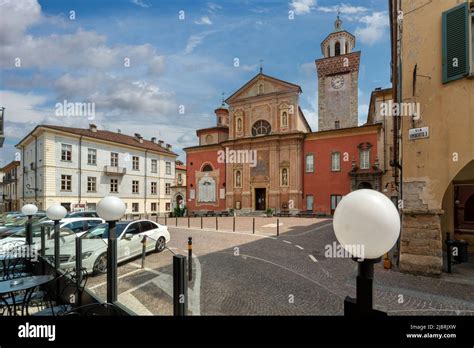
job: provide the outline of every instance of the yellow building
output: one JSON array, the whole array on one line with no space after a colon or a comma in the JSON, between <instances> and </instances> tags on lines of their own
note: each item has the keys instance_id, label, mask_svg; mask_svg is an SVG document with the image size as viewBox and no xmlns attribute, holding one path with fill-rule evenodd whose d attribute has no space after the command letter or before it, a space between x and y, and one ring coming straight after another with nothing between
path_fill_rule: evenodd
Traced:
<instances>
[{"instance_id":1,"label":"yellow building","mask_svg":"<svg viewBox=\"0 0 474 348\"><path fill-rule=\"evenodd\" d=\"M400 270L408 272L436 275L441 273L443 266L443 251L446 232L451 232L451 238L468 240L471 251L474 245L474 41L474 7L472 1L449 0L437 1L415 0L390 0L391 21L393 98L397 105L397 113L393 118L397 143L394 148L397 161L395 169L401 178L401 194L399 203L402 213L402 229L400 243Z\"/></svg>"}]
</instances>

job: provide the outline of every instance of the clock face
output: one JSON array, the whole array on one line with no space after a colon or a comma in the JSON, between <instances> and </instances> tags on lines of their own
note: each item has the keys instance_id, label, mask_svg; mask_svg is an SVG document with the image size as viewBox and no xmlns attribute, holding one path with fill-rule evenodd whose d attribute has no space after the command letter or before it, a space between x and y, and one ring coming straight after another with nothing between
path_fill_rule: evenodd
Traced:
<instances>
[{"instance_id":1,"label":"clock face","mask_svg":"<svg viewBox=\"0 0 474 348\"><path fill-rule=\"evenodd\" d=\"M332 77L331 78L331 85L333 89L339 89L343 87L344 85L344 77L341 75L336 75Z\"/></svg>"}]
</instances>

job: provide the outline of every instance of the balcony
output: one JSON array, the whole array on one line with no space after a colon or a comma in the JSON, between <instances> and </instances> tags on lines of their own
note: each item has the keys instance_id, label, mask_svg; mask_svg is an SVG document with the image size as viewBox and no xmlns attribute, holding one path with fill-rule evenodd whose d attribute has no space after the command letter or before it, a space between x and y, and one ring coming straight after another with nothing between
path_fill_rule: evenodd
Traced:
<instances>
[{"instance_id":1,"label":"balcony","mask_svg":"<svg viewBox=\"0 0 474 348\"><path fill-rule=\"evenodd\" d=\"M2 180L3 183L6 184L15 182L16 180L15 176L7 175L5 175Z\"/></svg>"},{"instance_id":2,"label":"balcony","mask_svg":"<svg viewBox=\"0 0 474 348\"><path fill-rule=\"evenodd\" d=\"M104 171L107 175L122 176L126 174L126 168L124 167L119 167L107 165L105 166L104 167Z\"/></svg>"}]
</instances>

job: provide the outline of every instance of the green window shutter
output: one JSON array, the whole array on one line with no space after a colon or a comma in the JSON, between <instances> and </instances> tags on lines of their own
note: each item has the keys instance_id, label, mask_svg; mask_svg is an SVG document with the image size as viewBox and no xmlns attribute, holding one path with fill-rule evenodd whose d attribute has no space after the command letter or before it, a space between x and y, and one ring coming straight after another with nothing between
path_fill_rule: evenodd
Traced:
<instances>
[{"instance_id":1,"label":"green window shutter","mask_svg":"<svg viewBox=\"0 0 474 348\"><path fill-rule=\"evenodd\" d=\"M468 2L466 2L442 13L442 59L443 83L445 83L462 78L469 73L469 11Z\"/></svg>"}]
</instances>

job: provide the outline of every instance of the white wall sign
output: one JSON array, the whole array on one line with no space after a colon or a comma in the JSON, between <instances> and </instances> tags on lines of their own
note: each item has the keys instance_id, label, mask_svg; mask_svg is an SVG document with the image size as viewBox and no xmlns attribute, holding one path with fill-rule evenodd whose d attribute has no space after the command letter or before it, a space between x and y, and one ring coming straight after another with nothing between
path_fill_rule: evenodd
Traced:
<instances>
[{"instance_id":1,"label":"white wall sign","mask_svg":"<svg viewBox=\"0 0 474 348\"><path fill-rule=\"evenodd\" d=\"M225 190L226 189L222 188L220 190L220 199L225 199Z\"/></svg>"},{"instance_id":2,"label":"white wall sign","mask_svg":"<svg viewBox=\"0 0 474 348\"><path fill-rule=\"evenodd\" d=\"M192 189L190 191L190 200L195 199L195 191L196 190Z\"/></svg>"},{"instance_id":3,"label":"white wall sign","mask_svg":"<svg viewBox=\"0 0 474 348\"><path fill-rule=\"evenodd\" d=\"M409 129L409 140L414 140L424 138L428 138L429 136L429 127L420 127L422 128L417 128Z\"/></svg>"}]
</instances>

